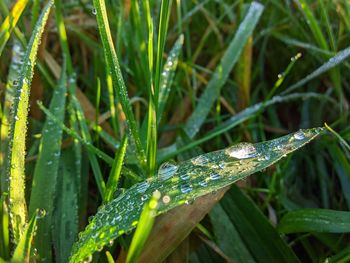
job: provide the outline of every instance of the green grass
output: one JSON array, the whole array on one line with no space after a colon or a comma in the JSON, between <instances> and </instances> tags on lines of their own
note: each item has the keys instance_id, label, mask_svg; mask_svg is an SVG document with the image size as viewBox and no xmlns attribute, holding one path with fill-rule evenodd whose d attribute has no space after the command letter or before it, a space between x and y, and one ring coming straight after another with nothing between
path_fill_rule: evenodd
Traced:
<instances>
[{"instance_id":1,"label":"green grass","mask_svg":"<svg viewBox=\"0 0 350 263\"><path fill-rule=\"evenodd\" d=\"M347 262L350 256L349 243L350 175L349 75L350 5L346 0L248 1L244 0L196 1L165 0L135 1L60 1L4 1L0 5L0 114L1 118L0 169L0 262L332 262Z\"/></svg>"}]
</instances>

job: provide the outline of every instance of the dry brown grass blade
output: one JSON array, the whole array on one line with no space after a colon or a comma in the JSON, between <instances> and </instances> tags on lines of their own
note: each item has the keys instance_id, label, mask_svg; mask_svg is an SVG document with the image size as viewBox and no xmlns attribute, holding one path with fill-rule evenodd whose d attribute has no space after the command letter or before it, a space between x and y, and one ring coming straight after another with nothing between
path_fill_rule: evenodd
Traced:
<instances>
[{"instance_id":1,"label":"dry brown grass blade","mask_svg":"<svg viewBox=\"0 0 350 263\"><path fill-rule=\"evenodd\" d=\"M163 215L157 218L153 229L144 247L143 251L138 260L139 263L154 263L163 262L180 244L191 232L196 226L212 208L223 196L230 187L226 187L214 193L206 195L197 199L192 205L184 205L174 209Z\"/></svg>"}]
</instances>

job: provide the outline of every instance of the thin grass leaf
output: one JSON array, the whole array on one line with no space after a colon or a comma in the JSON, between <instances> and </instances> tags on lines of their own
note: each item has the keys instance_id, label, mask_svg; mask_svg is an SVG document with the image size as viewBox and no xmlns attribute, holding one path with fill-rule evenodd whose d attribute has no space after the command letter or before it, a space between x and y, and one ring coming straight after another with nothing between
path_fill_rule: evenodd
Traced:
<instances>
[{"instance_id":1,"label":"thin grass leaf","mask_svg":"<svg viewBox=\"0 0 350 263\"><path fill-rule=\"evenodd\" d=\"M8 209L6 201L7 193L2 193L0 199L0 231L0 255L6 260L8 260L10 256L10 243L9 222L9 218Z\"/></svg>"},{"instance_id":2,"label":"thin grass leaf","mask_svg":"<svg viewBox=\"0 0 350 263\"><path fill-rule=\"evenodd\" d=\"M278 230L282 233L289 234L287 233L308 232L315 232L338 233L350 233L350 212L344 211L339 211L324 209L314 209L311 208L307 209L301 209L289 212L282 218L278 226Z\"/></svg>"},{"instance_id":3,"label":"thin grass leaf","mask_svg":"<svg viewBox=\"0 0 350 263\"><path fill-rule=\"evenodd\" d=\"M265 168L276 162L286 155L301 147L319 135L323 128L316 128L307 130L301 130L295 133L269 141L255 144L243 143L232 146L226 149L202 155L184 162L178 165L162 166L158 172L158 178L154 177L133 186L124 193L109 203L101 207L86 229L80 235L80 239L73 247L70 262L78 262L87 258L94 252L98 250L112 240L135 227L143 206L156 190L163 195L156 214L161 214L182 204L188 203L201 196L222 188Z\"/></svg>"},{"instance_id":4,"label":"thin grass leaf","mask_svg":"<svg viewBox=\"0 0 350 263\"><path fill-rule=\"evenodd\" d=\"M55 198L55 202L53 236L53 241L55 249L56 262L68 262L70 250L77 236L79 228L78 223L78 188L79 183L76 177L75 160L75 153L74 148L70 147L62 152L62 156L60 160L60 165L59 167L60 175L58 179L56 191L58 193Z\"/></svg>"},{"instance_id":5,"label":"thin grass leaf","mask_svg":"<svg viewBox=\"0 0 350 263\"><path fill-rule=\"evenodd\" d=\"M15 28L18 21L28 2L28 0L18 0L13 7L10 14L6 17L2 24L0 28L0 57L1 55L3 50L8 40L9 39L13 29Z\"/></svg>"},{"instance_id":6,"label":"thin grass leaf","mask_svg":"<svg viewBox=\"0 0 350 263\"><path fill-rule=\"evenodd\" d=\"M118 188L118 186L120 175L122 169L124 158L126 151L127 145L128 139L127 141L127 136L124 135L119 148L116 154L115 158L107 183L104 198L104 202L109 202L113 199L113 195Z\"/></svg>"},{"instance_id":7,"label":"thin grass leaf","mask_svg":"<svg viewBox=\"0 0 350 263\"><path fill-rule=\"evenodd\" d=\"M172 82L174 77L178 62L178 58L182 49L184 40L184 36L185 35L181 34L175 43L169 54L169 55L164 65L160 80L159 96L158 103L158 109L157 114L158 124L160 123L165 106L169 96Z\"/></svg>"},{"instance_id":8,"label":"thin grass leaf","mask_svg":"<svg viewBox=\"0 0 350 263\"><path fill-rule=\"evenodd\" d=\"M11 260L11 263L30 263L31 248L36 228L37 219L45 216L45 214L44 210L38 210L32 215L31 219L26 227L26 228L15 250Z\"/></svg>"},{"instance_id":9,"label":"thin grass leaf","mask_svg":"<svg viewBox=\"0 0 350 263\"><path fill-rule=\"evenodd\" d=\"M138 224L129 248L128 254L126 259L126 263L132 263L137 262L137 259L140 254L145 243L151 231L154 221L156 214L159 199L161 195L160 192L155 191L149 201L145 204L142 210Z\"/></svg>"},{"instance_id":10,"label":"thin grass leaf","mask_svg":"<svg viewBox=\"0 0 350 263\"><path fill-rule=\"evenodd\" d=\"M115 263L115 262L110 252L108 251L106 251L106 255L107 261L109 263Z\"/></svg>"},{"instance_id":11,"label":"thin grass leaf","mask_svg":"<svg viewBox=\"0 0 350 263\"><path fill-rule=\"evenodd\" d=\"M25 143L27 127L27 119L29 108L28 108L30 89L37 52L42 34L53 2L50 0L43 10L33 32L23 59L21 74L17 80L16 95L12 109L14 120L11 125L9 137L9 146L7 162L7 168L9 171L10 184L9 182L9 188L11 224L15 243L18 242L22 234L26 222L27 212L25 196L25 175L24 171L25 155Z\"/></svg>"},{"instance_id":12,"label":"thin grass leaf","mask_svg":"<svg viewBox=\"0 0 350 263\"><path fill-rule=\"evenodd\" d=\"M190 117L187 121L185 126L185 130L188 136L192 138L196 135L204 121L205 121L210 111L212 106L220 94L221 89L227 80L230 72L239 58L242 51L249 37L252 33L263 11L263 6L256 2L252 2L244 19L238 28L236 33L215 71L206 88L201 96L195 109Z\"/></svg>"},{"instance_id":13,"label":"thin grass leaf","mask_svg":"<svg viewBox=\"0 0 350 263\"><path fill-rule=\"evenodd\" d=\"M38 223L38 231L36 237L36 246L38 253L42 259L51 260L51 226L53 222L52 214L54 209L54 199L56 192L56 186L58 174L59 161L61 153L62 127L58 125L48 118L47 117L42 130L42 135L39 148L39 153L34 172L29 207L29 214L32 215L38 208L43 209L47 212L47 216ZM63 122L65 114L66 93L67 87L66 67L65 62L61 72L61 76L57 87L53 93L52 99L50 105L50 110L56 117L59 121Z\"/></svg>"},{"instance_id":14,"label":"thin grass leaf","mask_svg":"<svg viewBox=\"0 0 350 263\"><path fill-rule=\"evenodd\" d=\"M119 64L117 55L115 51L110 30L109 25L106 8L104 0L95 0L93 1L96 12L96 17L103 46L106 60L107 72L111 73L114 88L116 89L119 101L121 104L126 117L129 132L132 137L135 144L139 160L141 165L144 166L146 165L146 157L139 135L139 133L127 93L127 90L124 82Z\"/></svg>"},{"instance_id":15,"label":"thin grass leaf","mask_svg":"<svg viewBox=\"0 0 350 263\"><path fill-rule=\"evenodd\" d=\"M301 87L305 84L311 80L328 71L339 65L345 61L350 55L350 47L338 52L335 56L331 58L325 63L314 71L305 77L289 87L284 91L280 94L284 94L289 93Z\"/></svg>"}]
</instances>

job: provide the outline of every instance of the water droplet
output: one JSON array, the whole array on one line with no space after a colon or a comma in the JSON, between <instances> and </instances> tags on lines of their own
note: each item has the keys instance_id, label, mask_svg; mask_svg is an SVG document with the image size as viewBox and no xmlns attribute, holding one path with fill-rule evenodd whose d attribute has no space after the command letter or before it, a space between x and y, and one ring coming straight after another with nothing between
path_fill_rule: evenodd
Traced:
<instances>
[{"instance_id":1,"label":"water droplet","mask_svg":"<svg viewBox=\"0 0 350 263\"><path fill-rule=\"evenodd\" d=\"M192 187L190 184L184 184L180 186L180 191L183 193L187 193L191 192L193 188Z\"/></svg>"},{"instance_id":2,"label":"water droplet","mask_svg":"<svg viewBox=\"0 0 350 263\"><path fill-rule=\"evenodd\" d=\"M194 165L198 165L201 166L206 165L209 161L209 160L206 156L202 155L200 156L199 156L191 160L191 161Z\"/></svg>"},{"instance_id":3,"label":"water droplet","mask_svg":"<svg viewBox=\"0 0 350 263\"><path fill-rule=\"evenodd\" d=\"M199 184L200 186L205 187L207 186L207 182L204 180L202 181L200 181Z\"/></svg>"},{"instance_id":4,"label":"water droplet","mask_svg":"<svg viewBox=\"0 0 350 263\"><path fill-rule=\"evenodd\" d=\"M168 204L171 200L170 196L166 195L164 196L163 196L162 200L164 204Z\"/></svg>"},{"instance_id":5,"label":"water droplet","mask_svg":"<svg viewBox=\"0 0 350 263\"><path fill-rule=\"evenodd\" d=\"M180 177L182 180L188 180L190 177L191 176L187 173L183 174L181 174Z\"/></svg>"},{"instance_id":6,"label":"water droplet","mask_svg":"<svg viewBox=\"0 0 350 263\"><path fill-rule=\"evenodd\" d=\"M178 166L172 163L167 162L165 163L164 163L159 167L158 174L159 179L164 180L166 180L170 178L175 174L178 169Z\"/></svg>"},{"instance_id":7,"label":"water droplet","mask_svg":"<svg viewBox=\"0 0 350 263\"><path fill-rule=\"evenodd\" d=\"M278 74L277 78L278 76L278 79L280 79L284 76L282 74Z\"/></svg>"},{"instance_id":8,"label":"water droplet","mask_svg":"<svg viewBox=\"0 0 350 263\"><path fill-rule=\"evenodd\" d=\"M13 82L13 86L17 86L19 84L17 80L14 80Z\"/></svg>"},{"instance_id":9,"label":"water droplet","mask_svg":"<svg viewBox=\"0 0 350 263\"><path fill-rule=\"evenodd\" d=\"M149 187L149 183L145 181L143 182L138 184L136 188L136 190L140 193L144 193Z\"/></svg>"},{"instance_id":10,"label":"water droplet","mask_svg":"<svg viewBox=\"0 0 350 263\"><path fill-rule=\"evenodd\" d=\"M19 119L19 117L17 116L15 116L15 120L18 121Z\"/></svg>"},{"instance_id":11,"label":"water droplet","mask_svg":"<svg viewBox=\"0 0 350 263\"><path fill-rule=\"evenodd\" d=\"M92 10L92 14L95 15L97 14L97 12L95 8L93 9Z\"/></svg>"},{"instance_id":12,"label":"water droplet","mask_svg":"<svg viewBox=\"0 0 350 263\"><path fill-rule=\"evenodd\" d=\"M237 158L238 159L242 159L251 158L257 156L257 152L255 147L253 144L249 143L243 142L228 148L229 149L226 149L225 153L231 157Z\"/></svg>"},{"instance_id":13,"label":"water droplet","mask_svg":"<svg viewBox=\"0 0 350 263\"><path fill-rule=\"evenodd\" d=\"M36 215L38 219L45 217L46 213L46 210L44 209L38 208L36 211L37 214Z\"/></svg>"},{"instance_id":14,"label":"water droplet","mask_svg":"<svg viewBox=\"0 0 350 263\"><path fill-rule=\"evenodd\" d=\"M211 173L210 175L210 179L213 180L215 180L220 179L220 175L216 173Z\"/></svg>"},{"instance_id":15,"label":"water droplet","mask_svg":"<svg viewBox=\"0 0 350 263\"><path fill-rule=\"evenodd\" d=\"M296 132L293 136L296 140L301 140L305 139L305 135L303 131L299 130L301 131Z\"/></svg>"}]
</instances>

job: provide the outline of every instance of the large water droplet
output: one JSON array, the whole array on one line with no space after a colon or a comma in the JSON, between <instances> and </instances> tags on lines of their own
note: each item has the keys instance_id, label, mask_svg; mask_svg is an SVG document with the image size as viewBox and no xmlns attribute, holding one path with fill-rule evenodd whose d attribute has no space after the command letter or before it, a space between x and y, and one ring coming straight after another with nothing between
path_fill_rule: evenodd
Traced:
<instances>
[{"instance_id":1,"label":"large water droplet","mask_svg":"<svg viewBox=\"0 0 350 263\"><path fill-rule=\"evenodd\" d=\"M202 155L200 156L199 156L191 160L191 161L194 165L198 165L201 166L206 165L209 161L209 160L206 156Z\"/></svg>"},{"instance_id":2,"label":"large water droplet","mask_svg":"<svg viewBox=\"0 0 350 263\"><path fill-rule=\"evenodd\" d=\"M145 181L145 182L140 183L138 184L136 189L139 193L143 193L148 189L149 185L149 183Z\"/></svg>"},{"instance_id":3,"label":"large water droplet","mask_svg":"<svg viewBox=\"0 0 350 263\"><path fill-rule=\"evenodd\" d=\"M165 163L164 163L159 167L158 174L159 179L163 180L167 180L168 179L174 175L178 169L178 166L172 163L167 162Z\"/></svg>"},{"instance_id":4,"label":"large water droplet","mask_svg":"<svg viewBox=\"0 0 350 263\"><path fill-rule=\"evenodd\" d=\"M45 217L46 213L46 210L44 209L37 209L37 216L36 214L37 218L41 218Z\"/></svg>"},{"instance_id":5,"label":"large water droplet","mask_svg":"<svg viewBox=\"0 0 350 263\"><path fill-rule=\"evenodd\" d=\"M301 140L305 139L305 135L303 131L299 131L297 132L292 136L297 140Z\"/></svg>"},{"instance_id":6,"label":"large water droplet","mask_svg":"<svg viewBox=\"0 0 350 263\"><path fill-rule=\"evenodd\" d=\"M257 152L255 147L253 144L249 143L243 142L228 148L228 149L225 150L225 153L231 157L237 158L238 159L242 159L251 158L257 156Z\"/></svg>"}]
</instances>

